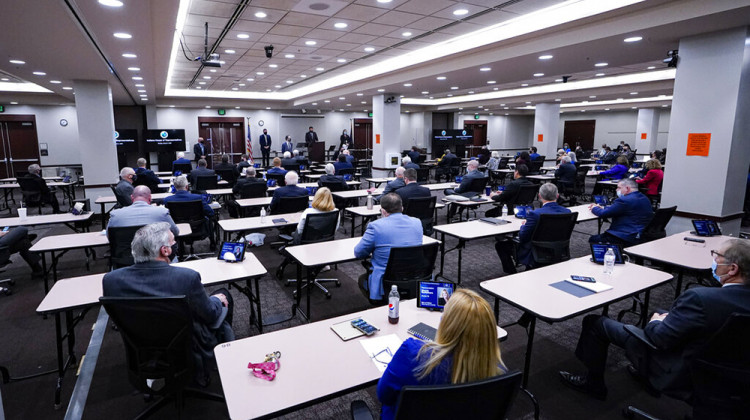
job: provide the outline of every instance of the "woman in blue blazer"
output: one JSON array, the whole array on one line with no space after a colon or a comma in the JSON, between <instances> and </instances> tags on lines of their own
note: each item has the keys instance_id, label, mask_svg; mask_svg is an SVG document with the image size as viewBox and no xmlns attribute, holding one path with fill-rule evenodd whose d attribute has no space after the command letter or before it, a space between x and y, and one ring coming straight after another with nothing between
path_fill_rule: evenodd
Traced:
<instances>
[{"instance_id":1,"label":"woman in blue blazer","mask_svg":"<svg viewBox=\"0 0 750 420\"><path fill-rule=\"evenodd\" d=\"M616 161L616 165L606 171L601 172L599 175L603 178L614 180L618 180L624 178L628 173L628 159L622 155L617 157Z\"/></svg>"}]
</instances>

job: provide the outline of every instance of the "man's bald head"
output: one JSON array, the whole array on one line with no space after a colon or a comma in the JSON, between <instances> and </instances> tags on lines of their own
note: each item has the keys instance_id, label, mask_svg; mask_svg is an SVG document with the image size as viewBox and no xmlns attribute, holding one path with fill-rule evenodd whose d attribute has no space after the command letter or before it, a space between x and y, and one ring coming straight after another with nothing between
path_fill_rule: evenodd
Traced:
<instances>
[{"instance_id":1,"label":"man's bald head","mask_svg":"<svg viewBox=\"0 0 750 420\"><path fill-rule=\"evenodd\" d=\"M140 186L135 187L131 195L132 202L139 201L143 201L149 204L151 203L151 190L147 186L143 185L138 185Z\"/></svg>"}]
</instances>

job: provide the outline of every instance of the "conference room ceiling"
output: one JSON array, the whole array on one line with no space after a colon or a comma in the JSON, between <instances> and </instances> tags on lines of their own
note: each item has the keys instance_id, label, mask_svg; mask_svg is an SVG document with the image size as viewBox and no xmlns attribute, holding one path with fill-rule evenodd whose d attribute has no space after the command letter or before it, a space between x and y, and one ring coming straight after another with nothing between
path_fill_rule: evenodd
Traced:
<instances>
[{"instance_id":1,"label":"conference room ceiling","mask_svg":"<svg viewBox=\"0 0 750 420\"><path fill-rule=\"evenodd\" d=\"M305 110L371 110L372 95L386 93L402 96L404 111L431 110L504 114L533 113L533 104L558 100L566 112L574 111L670 105L673 80L542 93L528 88L558 85L565 75L569 84L666 70L663 59L684 37L750 24L750 1L650 0L565 24L542 29L450 55L342 83L333 81L390 59L398 59L423 48L494 25L534 16L529 14L567 2L560 0L469 0L461 2L446 0L395 0L385 3L374 0L250 0L232 24L231 19L241 1L191 0L180 36L186 50L173 51L173 34L181 2L177 0L127 1L119 8L106 7L94 0L4 0L0 22L10 40L0 45L0 82L28 81L51 91L47 93L3 92L0 85L0 103L74 103L73 81L77 80L107 80L116 105L150 104L184 107L208 106L249 109L277 109L288 113ZM204 24L208 22L208 48L216 44L223 63L221 68L201 67L199 62L187 60L203 55ZM493 99L479 99L483 94L515 91ZM187 92L185 96L164 96L170 88ZM274 45L273 57L267 59L263 50L266 45ZM623 43L630 35L643 37L639 42ZM131 39L115 38L114 32L130 33ZM9 59L22 59L27 64L13 65ZM551 60L539 60L540 55L553 55ZM123 57L124 53L134 53L136 58ZM639 98L664 98L640 102ZM33 75L33 71L44 71L44 76ZM256 98L240 98L244 92ZM167 85L170 64L173 74ZM225 28L223 40L216 40ZM462 8L467 13L455 15Z\"/></svg>"}]
</instances>

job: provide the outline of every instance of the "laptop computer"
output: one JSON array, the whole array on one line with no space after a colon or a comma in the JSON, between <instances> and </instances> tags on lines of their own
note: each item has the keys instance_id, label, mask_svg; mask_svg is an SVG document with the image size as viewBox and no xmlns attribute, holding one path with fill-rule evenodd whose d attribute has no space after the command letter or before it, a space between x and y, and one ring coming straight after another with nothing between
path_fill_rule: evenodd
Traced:
<instances>
[{"instance_id":1,"label":"laptop computer","mask_svg":"<svg viewBox=\"0 0 750 420\"><path fill-rule=\"evenodd\" d=\"M695 231L690 233L700 236L708 237L713 236L718 236L722 235L721 231L716 221L710 220L692 220Z\"/></svg>"},{"instance_id":2,"label":"laptop computer","mask_svg":"<svg viewBox=\"0 0 750 420\"><path fill-rule=\"evenodd\" d=\"M603 265L604 263L604 257L606 253L610 248L614 250L615 256L615 264L624 264L624 260L622 254L622 250L619 245L609 244L605 244L593 243L590 244L591 252L591 261L595 263Z\"/></svg>"}]
</instances>

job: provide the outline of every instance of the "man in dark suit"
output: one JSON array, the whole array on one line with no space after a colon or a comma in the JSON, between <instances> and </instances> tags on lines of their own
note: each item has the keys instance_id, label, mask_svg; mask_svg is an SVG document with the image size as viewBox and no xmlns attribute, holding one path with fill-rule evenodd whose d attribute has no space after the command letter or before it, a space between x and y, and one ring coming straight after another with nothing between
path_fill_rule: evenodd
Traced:
<instances>
[{"instance_id":1,"label":"man in dark suit","mask_svg":"<svg viewBox=\"0 0 750 420\"><path fill-rule=\"evenodd\" d=\"M555 171L555 177L558 182L565 184L567 188L571 188L575 185L576 177L576 169L575 165L571 163L571 158L568 156L563 156L561 160L561 164Z\"/></svg>"},{"instance_id":2,"label":"man in dark suit","mask_svg":"<svg viewBox=\"0 0 750 420\"><path fill-rule=\"evenodd\" d=\"M300 154L299 150L295 149L294 151L293 149L292 156L294 160L295 160L297 164L304 165L308 166L309 164L308 159Z\"/></svg>"},{"instance_id":3,"label":"man in dark suit","mask_svg":"<svg viewBox=\"0 0 750 420\"><path fill-rule=\"evenodd\" d=\"M282 145L282 149L281 147L282 154L286 152L292 153L294 147L292 143L292 140L290 136L285 136L285 141Z\"/></svg>"},{"instance_id":4,"label":"man in dark suit","mask_svg":"<svg viewBox=\"0 0 750 420\"><path fill-rule=\"evenodd\" d=\"M185 157L185 153L183 152L178 152L177 154L177 158L174 162L173 160L172 169L172 173L175 173L175 168L173 167L177 164L184 165L190 165L191 161L186 158Z\"/></svg>"},{"instance_id":5,"label":"man in dark suit","mask_svg":"<svg viewBox=\"0 0 750 420\"><path fill-rule=\"evenodd\" d=\"M460 184L456 189L449 188L444 191L445 196L456 194L462 195L467 194L472 196L477 194L479 192L470 191L471 185L474 179L485 178L485 174L479 171L478 168L479 164L477 160L470 160L467 165L467 174L463 176Z\"/></svg>"},{"instance_id":6,"label":"man in dark suit","mask_svg":"<svg viewBox=\"0 0 750 420\"><path fill-rule=\"evenodd\" d=\"M557 187L551 183L546 183L540 187L539 194L539 198L542 205L539 209L527 212L526 218L526 222L521 228L519 234L519 242L516 253L518 263L522 264L529 268L533 268L535 262L532 253L531 239L541 214L549 214L570 213L570 210L561 206L556 202L559 197ZM497 236L495 247L497 253L501 261L503 267L503 271L509 274L517 273L516 264L512 259L514 242Z\"/></svg>"},{"instance_id":7,"label":"man in dark suit","mask_svg":"<svg viewBox=\"0 0 750 420\"><path fill-rule=\"evenodd\" d=\"M219 289L210 297L206 295L199 273L187 268L171 266L170 262L176 243L167 223L154 223L143 227L136 232L132 244L133 253L135 264L105 274L102 281L103 295L111 297L165 297L182 295L186 296L193 320L193 355L196 365L195 381L202 386L207 385L208 371L213 354L213 348L221 342L232 341L235 337L231 327L232 311L231 296L226 289Z\"/></svg>"},{"instance_id":8,"label":"man in dark suit","mask_svg":"<svg viewBox=\"0 0 750 420\"><path fill-rule=\"evenodd\" d=\"M412 146L410 151L406 154L410 157L412 163L416 164L419 162L420 154L418 150L417 146Z\"/></svg>"},{"instance_id":9,"label":"man in dark suit","mask_svg":"<svg viewBox=\"0 0 750 420\"><path fill-rule=\"evenodd\" d=\"M254 167L249 167L244 170L244 176L238 179L236 183L233 187L233 193L239 195L244 185L257 183L262 184L266 184L266 180L256 177L256 171Z\"/></svg>"},{"instance_id":10,"label":"man in dark suit","mask_svg":"<svg viewBox=\"0 0 750 420\"><path fill-rule=\"evenodd\" d=\"M311 147L310 146L318 141L318 137L316 132L314 131L312 126L310 126L308 131L305 136L305 143L307 147Z\"/></svg>"},{"instance_id":11,"label":"man in dark suit","mask_svg":"<svg viewBox=\"0 0 750 420\"><path fill-rule=\"evenodd\" d=\"M210 152L210 147L207 142L205 142L203 138L199 136L193 150L194 154L194 159L197 163L201 159L207 160L207 157Z\"/></svg>"},{"instance_id":12,"label":"man in dark suit","mask_svg":"<svg viewBox=\"0 0 750 420\"><path fill-rule=\"evenodd\" d=\"M128 206L132 204L131 196L133 192L134 188L133 184L136 178L135 171L129 167L123 167L120 172L120 180L114 190L118 203L122 206Z\"/></svg>"},{"instance_id":13,"label":"man in dark suit","mask_svg":"<svg viewBox=\"0 0 750 420\"><path fill-rule=\"evenodd\" d=\"M514 200L520 191L522 186L527 185L535 185L525 177L528 175L528 167L523 164L517 164L514 174L514 180L508 183L503 191L497 191L490 196L491 199L501 204L508 204L508 214L513 214L514 210L513 211Z\"/></svg>"},{"instance_id":14,"label":"man in dark suit","mask_svg":"<svg viewBox=\"0 0 750 420\"><path fill-rule=\"evenodd\" d=\"M452 153L450 149L446 149L442 158L439 160L437 169L436 170L436 177L439 182L444 175L449 182L451 178L451 171L450 166L458 166L458 159L456 155Z\"/></svg>"},{"instance_id":15,"label":"man in dark suit","mask_svg":"<svg viewBox=\"0 0 750 420\"><path fill-rule=\"evenodd\" d=\"M160 191L158 186L161 182L160 178L152 171L146 168L147 162L145 158L139 158L137 161L138 168L135 169L136 178L134 184L135 185L145 185L149 187L154 194Z\"/></svg>"},{"instance_id":16,"label":"man in dark suit","mask_svg":"<svg viewBox=\"0 0 750 420\"><path fill-rule=\"evenodd\" d=\"M50 190L41 174L41 167L37 164L28 165L28 176L26 177L35 183L40 194L40 200L44 203L50 204L54 213L61 213L57 199L54 193Z\"/></svg>"},{"instance_id":17,"label":"man in dark suit","mask_svg":"<svg viewBox=\"0 0 750 420\"><path fill-rule=\"evenodd\" d=\"M617 191L618 198L609 206L605 207L593 204L588 208L597 216L601 218L611 218L611 223L609 229L600 235L594 235L589 238L589 243L611 243L626 246L637 244L640 232L648 225L653 217L653 212L650 199L638 191L637 183L631 179L623 179L618 182Z\"/></svg>"},{"instance_id":18,"label":"man in dark suit","mask_svg":"<svg viewBox=\"0 0 750 420\"><path fill-rule=\"evenodd\" d=\"M385 195L392 192L395 192L406 185L404 181L404 173L405 169L402 167L398 167L394 172L396 177L393 181L387 182L382 195Z\"/></svg>"},{"instance_id":19,"label":"man in dark suit","mask_svg":"<svg viewBox=\"0 0 750 420\"><path fill-rule=\"evenodd\" d=\"M221 158L221 163L218 164L213 168L214 172L220 170L231 171L234 173L235 177L239 176L239 172L236 166L230 163L229 162L230 158L228 154L223 154Z\"/></svg>"},{"instance_id":20,"label":"man in dark suit","mask_svg":"<svg viewBox=\"0 0 750 420\"><path fill-rule=\"evenodd\" d=\"M430 197L431 193L429 189L417 183L417 173L414 168L405 169L403 178L405 183L405 186L394 191L401 197L403 206L407 207L408 200L412 198Z\"/></svg>"},{"instance_id":21,"label":"man in dark suit","mask_svg":"<svg viewBox=\"0 0 750 420\"><path fill-rule=\"evenodd\" d=\"M32 268L32 276L40 276L44 275L43 267L38 263L41 261L41 257L38 253L29 251L33 241L38 235L28 233L28 227L20 226L7 231L0 231L0 264L6 264L14 253L19 253L24 260ZM1 287L0 290L8 290Z\"/></svg>"},{"instance_id":22,"label":"man in dark suit","mask_svg":"<svg viewBox=\"0 0 750 420\"><path fill-rule=\"evenodd\" d=\"M265 167L269 165L270 157L270 153L272 142L271 136L267 134L267 129L263 128L263 134L259 137L259 141L262 155L262 165Z\"/></svg>"},{"instance_id":23,"label":"man in dark suit","mask_svg":"<svg viewBox=\"0 0 750 420\"><path fill-rule=\"evenodd\" d=\"M325 175L323 175L319 178L318 185L320 187L324 186L323 183L335 183L339 184L341 190L347 190L348 186L345 179L341 176L335 175L335 169L334 165L329 163L325 167Z\"/></svg>"},{"instance_id":24,"label":"man in dark suit","mask_svg":"<svg viewBox=\"0 0 750 420\"><path fill-rule=\"evenodd\" d=\"M346 155L342 154L338 156L338 161L333 164L337 173L339 173L344 169L353 169L353 167L351 163L347 162Z\"/></svg>"},{"instance_id":25,"label":"man in dark suit","mask_svg":"<svg viewBox=\"0 0 750 420\"><path fill-rule=\"evenodd\" d=\"M216 175L214 170L208 169L206 168L207 164L206 160L200 159L195 169L191 171L190 175L190 182L194 190L197 186L197 176L214 176Z\"/></svg>"},{"instance_id":26,"label":"man in dark suit","mask_svg":"<svg viewBox=\"0 0 750 420\"><path fill-rule=\"evenodd\" d=\"M601 158L602 162L606 164L611 164L615 163L617 156L617 155L610 147L606 147L605 149L605 153Z\"/></svg>"},{"instance_id":27,"label":"man in dark suit","mask_svg":"<svg viewBox=\"0 0 750 420\"><path fill-rule=\"evenodd\" d=\"M298 177L297 173L293 171L288 171L285 176L285 186L277 188L274 192L269 208L272 214L276 211L279 204L280 198L287 197L291 197L308 196L307 189L299 187L296 185L298 181Z\"/></svg>"},{"instance_id":28,"label":"man in dark suit","mask_svg":"<svg viewBox=\"0 0 750 420\"><path fill-rule=\"evenodd\" d=\"M586 375L574 375L564 370L559 373L565 385L599 399L605 399L607 394L604 378L604 373L609 344L625 349L627 357L634 365L631 371L645 373L647 382L659 391L669 391L670 394L688 400L693 393L690 371L690 363L695 355L723 325L732 313L750 314L750 245L747 240L733 239L726 242L716 251L710 251L714 258L713 277L722 287L697 287L685 290L666 313L654 313L644 330L645 335L656 345L657 350L648 352L648 360L643 344L624 330L622 323L600 315L588 315L583 320L583 327L575 354L589 370ZM739 348L726 348L726 352L739 351ZM648 365L648 371L641 368Z\"/></svg>"},{"instance_id":29,"label":"man in dark suit","mask_svg":"<svg viewBox=\"0 0 750 420\"><path fill-rule=\"evenodd\" d=\"M243 173L245 168L250 167L252 166L251 162L248 161L248 157L245 153L241 155L241 160L237 165L237 171L238 175Z\"/></svg>"},{"instance_id":30,"label":"man in dark suit","mask_svg":"<svg viewBox=\"0 0 750 420\"><path fill-rule=\"evenodd\" d=\"M174 202L201 201L203 206L203 213L205 221L203 233L209 237L210 241L210 249L215 251L216 244L215 237L211 234L212 230L212 219L214 215L214 210L204 201L202 196L198 194L193 194L188 191L188 181L186 175L182 175L174 179L175 194L163 198L163 202L165 205L170 202Z\"/></svg>"},{"instance_id":31,"label":"man in dark suit","mask_svg":"<svg viewBox=\"0 0 750 420\"><path fill-rule=\"evenodd\" d=\"M408 156L406 156L402 158L402 166L406 169L414 169L416 170L420 168L417 164L413 162L413 160Z\"/></svg>"},{"instance_id":32,"label":"man in dark suit","mask_svg":"<svg viewBox=\"0 0 750 420\"><path fill-rule=\"evenodd\" d=\"M296 165L299 163L294 159L292 157L292 152L287 151L283 153L283 157L281 161L281 165L283 166L288 165Z\"/></svg>"}]
</instances>

